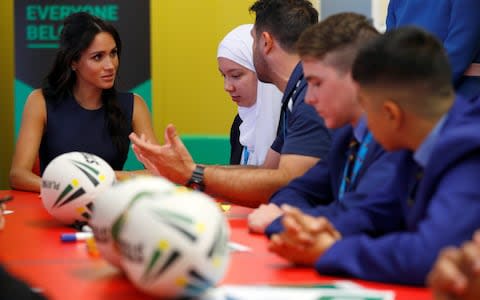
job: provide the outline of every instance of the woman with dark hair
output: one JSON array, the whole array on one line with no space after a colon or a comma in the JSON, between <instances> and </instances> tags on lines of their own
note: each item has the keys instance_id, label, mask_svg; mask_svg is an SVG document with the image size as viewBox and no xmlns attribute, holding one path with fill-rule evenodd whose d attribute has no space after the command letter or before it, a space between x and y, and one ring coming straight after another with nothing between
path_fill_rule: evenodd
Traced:
<instances>
[{"instance_id":1,"label":"woman with dark hair","mask_svg":"<svg viewBox=\"0 0 480 300\"><path fill-rule=\"evenodd\" d=\"M60 47L51 70L45 79L41 89L34 90L29 96L25 104L21 126L10 172L10 183L12 188L30 191L39 191L41 179L32 170L39 156L41 174L52 159L61 154L73 151L80 151L95 154L107 161L117 173L117 178L127 175L121 171L126 160L129 148L128 133L133 132L144 135L147 139L156 142L148 109L142 98L134 94L117 92L114 85L117 74L122 46L119 34L113 26L96 17L83 12L70 15L65 19L60 40Z\"/></svg>"}]
</instances>

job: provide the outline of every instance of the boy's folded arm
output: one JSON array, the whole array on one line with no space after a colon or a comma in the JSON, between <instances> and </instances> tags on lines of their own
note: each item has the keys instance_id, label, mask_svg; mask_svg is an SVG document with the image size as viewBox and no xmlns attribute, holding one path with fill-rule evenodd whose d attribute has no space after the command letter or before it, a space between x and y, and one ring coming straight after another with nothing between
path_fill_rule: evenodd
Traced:
<instances>
[{"instance_id":1,"label":"boy's folded arm","mask_svg":"<svg viewBox=\"0 0 480 300\"><path fill-rule=\"evenodd\" d=\"M480 167L480 157L471 156L459 162L453 167L446 171L445 175L435 184L435 189L429 201L418 200L415 205L428 205L425 214L410 217L419 219L409 221L418 225L408 230L393 232L380 237L373 238L366 235L356 235L345 238L335 243L316 263L317 270L323 274L355 276L362 279L396 283L424 285L426 277L441 249L449 245L458 246L463 242L470 239L475 230L480 227L480 191L476 177L472 176Z\"/></svg>"}]
</instances>

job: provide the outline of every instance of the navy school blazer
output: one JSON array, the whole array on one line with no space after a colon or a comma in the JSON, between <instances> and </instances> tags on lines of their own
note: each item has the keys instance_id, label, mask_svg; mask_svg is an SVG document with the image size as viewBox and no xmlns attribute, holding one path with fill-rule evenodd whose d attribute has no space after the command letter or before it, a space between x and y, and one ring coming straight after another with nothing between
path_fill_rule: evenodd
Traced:
<instances>
[{"instance_id":1,"label":"navy school blazer","mask_svg":"<svg viewBox=\"0 0 480 300\"><path fill-rule=\"evenodd\" d=\"M386 210L386 216L393 205L398 205L398 196L372 198L368 195L381 191L386 184L394 179L397 165L402 164L405 157L403 151L387 153L374 139L370 142L365 159L355 180L344 194L340 202L338 196L348 153L348 147L353 135L353 129L351 124L335 130L332 143L332 147L327 158L320 161L302 176L292 181L273 195L270 202L278 205L287 204L300 208L303 212L315 216L324 216L330 219L351 209L358 206L368 206L382 216L381 211ZM367 217L364 218L357 218L344 226L339 226L339 230L343 236L363 232L376 236L384 232ZM265 233L269 236L282 231L281 217L279 217L266 228ZM405 193L400 188L392 193Z\"/></svg>"},{"instance_id":2,"label":"navy school blazer","mask_svg":"<svg viewBox=\"0 0 480 300\"><path fill-rule=\"evenodd\" d=\"M371 219L375 226L387 228L390 232L380 237L372 237L365 234L347 236L338 241L318 259L315 265L317 271L323 274L349 276L370 280L395 283L423 285L428 274L440 250L449 245L458 246L472 237L473 232L480 227L480 188L478 176L480 168L480 137L478 130L480 123L480 104L477 100L473 106L449 114L448 118L435 143L434 149L424 170L423 178L419 185L414 200L405 197L398 202L397 208L390 209L390 215L385 215L386 210L379 216L374 210L367 210L363 207L350 210L347 214L338 217L333 222L342 226L347 225L352 217ZM397 170L397 177L393 184L404 189L411 187L412 178L416 176L411 152L410 159Z\"/></svg>"}]
</instances>

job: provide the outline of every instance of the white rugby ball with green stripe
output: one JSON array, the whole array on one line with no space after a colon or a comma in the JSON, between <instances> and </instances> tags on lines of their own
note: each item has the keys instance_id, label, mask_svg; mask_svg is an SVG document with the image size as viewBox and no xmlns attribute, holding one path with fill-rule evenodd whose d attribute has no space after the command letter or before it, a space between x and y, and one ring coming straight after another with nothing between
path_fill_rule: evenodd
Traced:
<instances>
[{"instance_id":1,"label":"white rugby ball with green stripe","mask_svg":"<svg viewBox=\"0 0 480 300\"><path fill-rule=\"evenodd\" d=\"M62 222L69 225L87 223L91 217L93 204L97 194L110 187L115 181L115 173L108 163L101 158L92 154L81 152L70 152L58 156L51 161L46 167L42 176L40 195L44 206L51 215Z\"/></svg>"},{"instance_id":2,"label":"white rugby ball with green stripe","mask_svg":"<svg viewBox=\"0 0 480 300\"><path fill-rule=\"evenodd\" d=\"M229 226L225 217L213 199L205 194L199 192L183 189L179 189L170 195L154 194L150 196L153 200L158 197L158 201L143 201L134 206L129 210L127 218L119 235L119 243L121 255L121 264L130 280L140 289L149 294L162 298L194 297L199 295L209 288L216 285L223 277L228 266L229 254L227 245L229 236Z\"/></svg>"},{"instance_id":3,"label":"white rugby ball with green stripe","mask_svg":"<svg viewBox=\"0 0 480 300\"><path fill-rule=\"evenodd\" d=\"M120 267L119 247L117 242L119 234L125 221L128 217L130 209L142 201L147 201L151 199L150 195L154 193L162 193L167 194L171 192L176 188L175 185L166 179L155 176L139 176L118 183L100 194L97 198L93 210L93 215L90 224L93 230L97 247L102 257L115 266ZM159 200L159 195L154 199Z\"/></svg>"}]
</instances>

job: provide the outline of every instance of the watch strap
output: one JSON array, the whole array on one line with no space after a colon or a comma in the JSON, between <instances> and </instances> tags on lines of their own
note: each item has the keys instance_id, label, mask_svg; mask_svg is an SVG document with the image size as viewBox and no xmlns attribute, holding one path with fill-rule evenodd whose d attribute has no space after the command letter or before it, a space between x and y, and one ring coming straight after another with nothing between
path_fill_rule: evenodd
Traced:
<instances>
[{"instance_id":1,"label":"watch strap","mask_svg":"<svg viewBox=\"0 0 480 300\"><path fill-rule=\"evenodd\" d=\"M205 189L204 178L204 172L205 166L197 164L193 172L191 177L187 183L186 185L191 188L197 190L203 191Z\"/></svg>"}]
</instances>

